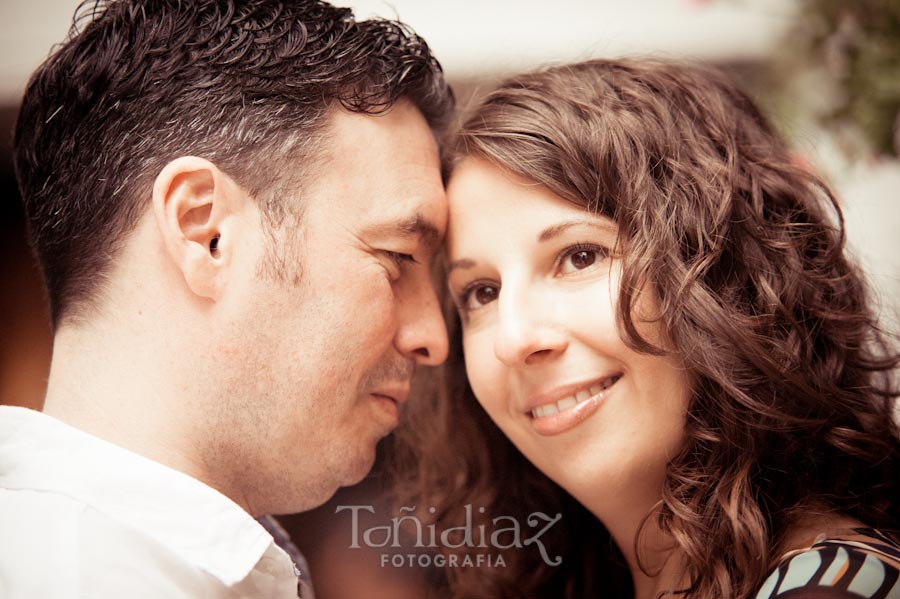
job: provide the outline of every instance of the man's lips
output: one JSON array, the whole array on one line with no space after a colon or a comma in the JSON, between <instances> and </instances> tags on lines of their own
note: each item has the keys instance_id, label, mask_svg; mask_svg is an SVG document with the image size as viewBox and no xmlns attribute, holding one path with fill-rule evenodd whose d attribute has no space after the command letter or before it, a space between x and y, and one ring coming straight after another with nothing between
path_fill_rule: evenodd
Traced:
<instances>
[{"instance_id":1,"label":"man's lips","mask_svg":"<svg viewBox=\"0 0 900 599\"><path fill-rule=\"evenodd\" d=\"M407 401L409 393L409 384L390 387L384 387L371 391L371 394L377 396L389 399L400 405L404 404Z\"/></svg>"},{"instance_id":2,"label":"man's lips","mask_svg":"<svg viewBox=\"0 0 900 599\"><path fill-rule=\"evenodd\" d=\"M525 412L533 419L549 417L571 409L593 397L602 394L619 380L622 375L621 371L613 374L589 380L557 387L547 392L535 396L528 402Z\"/></svg>"}]
</instances>

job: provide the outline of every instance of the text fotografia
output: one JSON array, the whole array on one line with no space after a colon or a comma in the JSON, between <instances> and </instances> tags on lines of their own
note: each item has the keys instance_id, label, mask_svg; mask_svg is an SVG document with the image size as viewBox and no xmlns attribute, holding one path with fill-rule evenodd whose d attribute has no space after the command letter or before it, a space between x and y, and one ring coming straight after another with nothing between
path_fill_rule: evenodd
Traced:
<instances>
[{"instance_id":1,"label":"text fotografia","mask_svg":"<svg viewBox=\"0 0 900 599\"><path fill-rule=\"evenodd\" d=\"M433 566L440 568L477 567L506 567L506 562L501 554L479 553L472 555L467 554L460 556L453 554L448 555L438 554L434 555L426 554L397 554L381 553L380 558L381 568L389 565L396 568L405 567L416 567L427 568Z\"/></svg>"},{"instance_id":2,"label":"text fotografia","mask_svg":"<svg viewBox=\"0 0 900 599\"><path fill-rule=\"evenodd\" d=\"M424 525L418 517L409 513L417 511L415 507L400 507L401 516L391 518L389 524L361 529L359 519L360 512L376 513L373 505L341 505L336 507L335 512L351 511L351 548L401 548L401 526L412 526L415 532L413 545L414 549L459 548L507 550L514 548L536 547L546 565L557 566L563 562L561 556L550 557L541 537L561 519L560 512L552 517L541 512L532 512L525 520L526 527L512 516L497 516L491 520L491 525L483 524L473 526L473 507L469 503L465 507L465 525L448 528L438 533L434 524ZM418 553L405 555L396 552L381 555L381 565L428 567L432 565L439 567L505 567L502 555L485 552L462 556ZM479 507L477 512L484 514L486 509ZM429 513L434 514L436 510L431 506Z\"/></svg>"}]
</instances>

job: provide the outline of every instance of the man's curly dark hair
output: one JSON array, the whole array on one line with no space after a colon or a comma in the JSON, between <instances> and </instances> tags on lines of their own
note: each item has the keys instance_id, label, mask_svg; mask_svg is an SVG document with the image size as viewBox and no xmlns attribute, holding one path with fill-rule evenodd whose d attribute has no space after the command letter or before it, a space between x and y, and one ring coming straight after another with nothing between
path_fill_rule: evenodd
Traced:
<instances>
[{"instance_id":1,"label":"man's curly dark hair","mask_svg":"<svg viewBox=\"0 0 900 599\"><path fill-rule=\"evenodd\" d=\"M355 21L351 11L314 0L118 0L107 2L92 0L79 6L67 41L35 72L27 88L15 132L15 163L32 239L47 285L54 325L77 314L95 298L113 257L148 206L150 184L163 165L179 155L199 155L215 163L257 199L270 227L280 226L287 215L298 214L298 201L291 202L314 163L328 113L337 105L358 113L382 113L401 97L413 102L434 130L442 129L452 113L453 97L425 41L401 23L388 20Z\"/></svg>"}]
</instances>

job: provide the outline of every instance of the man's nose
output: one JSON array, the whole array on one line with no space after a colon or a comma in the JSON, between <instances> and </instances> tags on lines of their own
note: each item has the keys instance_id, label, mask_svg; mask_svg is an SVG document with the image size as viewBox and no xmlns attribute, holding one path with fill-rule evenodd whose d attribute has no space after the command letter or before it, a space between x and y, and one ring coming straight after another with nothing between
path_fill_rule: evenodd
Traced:
<instances>
[{"instance_id":1,"label":"man's nose","mask_svg":"<svg viewBox=\"0 0 900 599\"><path fill-rule=\"evenodd\" d=\"M415 360L417 364L437 366L446 360L448 352L448 339L446 326L433 283L427 274L416 281L409 281L407 293L401 294L399 310L399 324L395 344L400 353Z\"/></svg>"}]
</instances>

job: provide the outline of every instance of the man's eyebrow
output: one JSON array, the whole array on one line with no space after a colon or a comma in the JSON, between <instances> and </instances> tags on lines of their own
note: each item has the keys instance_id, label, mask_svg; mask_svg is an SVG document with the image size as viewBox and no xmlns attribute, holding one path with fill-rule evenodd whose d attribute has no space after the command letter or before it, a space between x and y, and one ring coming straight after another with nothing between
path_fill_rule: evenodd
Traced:
<instances>
[{"instance_id":1,"label":"man's eyebrow","mask_svg":"<svg viewBox=\"0 0 900 599\"><path fill-rule=\"evenodd\" d=\"M538 236L538 242L542 243L552 239L560 235L569 228L582 225L591 227L599 230L605 233L613 233L614 231L609 227L605 227L601 224L590 220L580 219L565 222L550 226L543 230Z\"/></svg>"},{"instance_id":2,"label":"man's eyebrow","mask_svg":"<svg viewBox=\"0 0 900 599\"><path fill-rule=\"evenodd\" d=\"M365 228L363 233L370 236L385 237L419 237L426 248L434 250L441 244L443 236L435 225L421 214L417 213L413 216L401 220L377 223Z\"/></svg>"}]
</instances>

